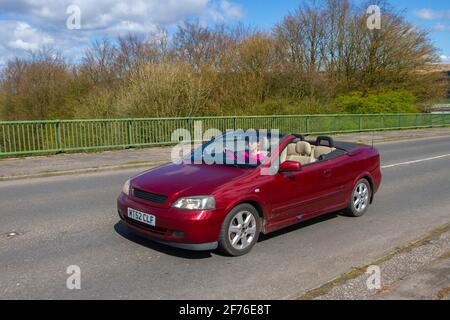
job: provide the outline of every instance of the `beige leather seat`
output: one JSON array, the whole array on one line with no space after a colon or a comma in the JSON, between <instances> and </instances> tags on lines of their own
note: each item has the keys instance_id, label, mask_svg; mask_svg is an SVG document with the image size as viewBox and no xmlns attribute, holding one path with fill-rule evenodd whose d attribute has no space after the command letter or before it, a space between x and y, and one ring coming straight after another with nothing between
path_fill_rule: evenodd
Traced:
<instances>
[{"instance_id":1,"label":"beige leather seat","mask_svg":"<svg viewBox=\"0 0 450 320\"><path fill-rule=\"evenodd\" d=\"M332 148L324 146L315 146L313 152L313 156L316 162L317 161L318 161L320 157L320 156L328 154L336 150L336 148Z\"/></svg>"},{"instance_id":2,"label":"beige leather seat","mask_svg":"<svg viewBox=\"0 0 450 320\"><path fill-rule=\"evenodd\" d=\"M301 141L295 144L296 145L292 144L288 145L287 149L287 153L286 160L291 161L299 162L303 165L310 163L311 159L312 150L311 145L307 142Z\"/></svg>"},{"instance_id":3,"label":"beige leather seat","mask_svg":"<svg viewBox=\"0 0 450 320\"><path fill-rule=\"evenodd\" d=\"M317 161L317 159L315 157L315 150L316 146L312 145L311 146L311 150L310 163L313 163Z\"/></svg>"},{"instance_id":4,"label":"beige leather seat","mask_svg":"<svg viewBox=\"0 0 450 320\"><path fill-rule=\"evenodd\" d=\"M336 148L332 148L324 146L318 146L310 145L309 143L304 141L289 144L283 151L280 156L280 163L287 161L294 161L299 162L303 165L319 161L320 156L328 154L336 150Z\"/></svg>"},{"instance_id":5,"label":"beige leather seat","mask_svg":"<svg viewBox=\"0 0 450 320\"><path fill-rule=\"evenodd\" d=\"M296 150L296 144L294 143L290 143L283 151L280 156L280 163L283 163L288 160L288 156L290 159L291 157L297 155Z\"/></svg>"}]
</instances>

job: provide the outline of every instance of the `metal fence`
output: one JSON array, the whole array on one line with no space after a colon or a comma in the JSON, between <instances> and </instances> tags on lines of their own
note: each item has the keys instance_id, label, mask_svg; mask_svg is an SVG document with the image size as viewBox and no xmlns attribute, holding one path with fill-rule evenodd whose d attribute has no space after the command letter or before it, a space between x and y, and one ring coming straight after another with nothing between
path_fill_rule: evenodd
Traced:
<instances>
[{"instance_id":1,"label":"metal fence","mask_svg":"<svg viewBox=\"0 0 450 320\"><path fill-rule=\"evenodd\" d=\"M394 114L328 115L259 116L235 117L164 118L132 119L87 120L35 121L0 121L0 157L7 157L20 155L54 153L65 152L166 145L173 144L172 134L175 129L184 128L194 134L194 125L196 121L201 121L203 131L214 128L223 131L241 129L245 130L252 129L279 129L281 133L326 134L372 131L440 127L450 126L450 114Z\"/></svg>"}]
</instances>

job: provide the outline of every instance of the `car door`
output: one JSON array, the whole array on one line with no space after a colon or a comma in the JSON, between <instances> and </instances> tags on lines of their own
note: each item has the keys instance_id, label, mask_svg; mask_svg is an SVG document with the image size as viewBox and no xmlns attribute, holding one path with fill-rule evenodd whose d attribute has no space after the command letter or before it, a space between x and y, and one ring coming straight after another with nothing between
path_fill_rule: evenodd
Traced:
<instances>
[{"instance_id":1,"label":"car door","mask_svg":"<svg viewBox=\"0 0 450 320\"><path fill-rule=\"evenodd\" d=\"M320 191L318 192L320 200L319 205L316 209L316 213L318 214L331 211L342 206L342 204L346 201L345 197L349 182L351 185L351 179L348 178L352 168L348 166L347 156L344 151L343 153L336 152L326 159L320 162L320 165L323 176L317 187Z\"/></svg>"},{"instance_id":2,"label":"car door","mask_svg":"<svg viewBox=\"0 0 450 320\"><path fill-rule=\"evenodd\" d=\"M274 176L271 185L272 192L271 196L272 214L275 219L287 219L295 217L300 220L306 219L334 209L342 205L344 198L346 186L349 182L346 172L350 168L345 168L345 154L340 154L334 158L329 159L313 163L303 166L300 172L279 173Z\"/></svg>"},{"instance_id":3,"label":"car door","mask_svg":"<svg viewBox=\"0 0 450 320\"><path fill-rule=\"evenodd\" d=\"M301 171L297 172L279 173L274 176L270 187L271 191L270 201L272 209L272 214L274 218L278 220L296 217L301 220L315 213L321 205L318 201L320 201L324 191L323 185L321 183L325 177L325 166L321 163L315 163L303 167Z\"/></svg>"}]
</instances>

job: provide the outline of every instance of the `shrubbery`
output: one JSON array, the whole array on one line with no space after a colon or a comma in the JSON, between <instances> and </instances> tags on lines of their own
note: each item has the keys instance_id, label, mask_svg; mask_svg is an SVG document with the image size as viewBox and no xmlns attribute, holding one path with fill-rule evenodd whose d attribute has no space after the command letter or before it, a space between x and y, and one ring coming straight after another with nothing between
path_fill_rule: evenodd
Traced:
<instances>
[{"instance_id":1,"label":"shrubbery","mask_svg":"<svg viewBox=\"0 0 450 320\"><path fill-rule=\"evenodd\" d=\"M366 26L367 13L346 0L307 1L288 15L268 33L239 26L231 27L224 25L205 27L197 21L183 23L170 38L165 30L143 37L131 35L93 43L79 65L70 65L54 51L46 50L34 53L30 59L16 59L8 62L0 73L0 117L7 120L37 119L198 116L339 113L415 112L417 106L421 112L445 95L447 83L442 75L432 71L432 65L439 60L436 49L430 41L427 33L413 26L387 7L383 8L383 29L370 31Z\"/></svg>"},{"instance_id":2,"label":"shrubbery","mask_svg":"<svg viewBox=\"0 0 450 320\"><path fill-rule=\"evenodd\" d=\"M415 105L416 97L411 93L404 90L399 90L397 91L391 91L369 94L365 97L360 93L354 93L349 95L345 95L337 97L334 103L336 110L342 113L374 114L385 113L414 113L419 111Z\"/></svg>"}]
</instances>

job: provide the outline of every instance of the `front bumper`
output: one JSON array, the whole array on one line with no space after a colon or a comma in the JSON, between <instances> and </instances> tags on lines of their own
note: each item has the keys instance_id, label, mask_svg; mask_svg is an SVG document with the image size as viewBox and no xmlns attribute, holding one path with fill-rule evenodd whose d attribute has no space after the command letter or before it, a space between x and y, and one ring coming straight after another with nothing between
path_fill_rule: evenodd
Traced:
<instances>
[{"instance_id":1,"label":"front bumper","mask_svg":"<svg viewBox=\"0 0 450 320\"><path fill-rule=\"evenodd\" d=\"M126 226L136 234L140 235L140 236L149 240L154 241L158 243L176 248L193 251L210 251L214 250L218 248L218 241L208 243L196 244L182 243L170 241L166 241L156 237L152 236L147 233L143 232L138 228L132 226L127 223L122 219Z\"/></svg>"},{"instance_id":2,"label":"front bumper","mask_svg":"<svg viewBox=\"0 0 450 320\"><path fill-rule=\"evenodd\" d=\"M121 219L129 229L145 237L158 242L175 247L189 250L202 251L213 250L217 248L218 244L219 233L224 219L224 213L222 210L202 211L190 211L173 208L164 208L156 207L133 198L129 197L122 193L119 197L117 202L118 212ZM156 227L148 226L132 220L127 217L128 207L156 216Z\"/></svg>"}]
</instances>

